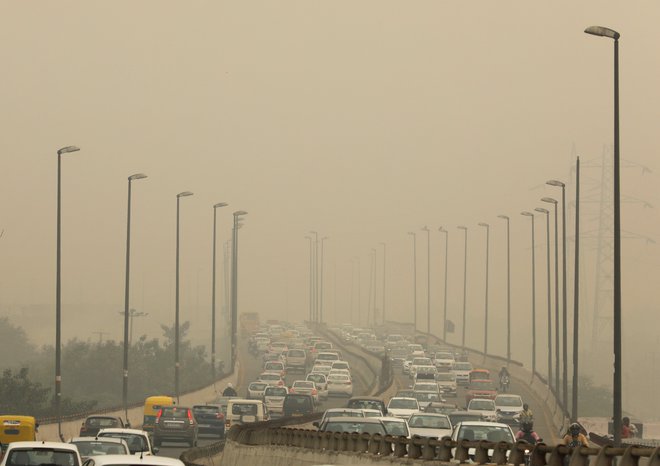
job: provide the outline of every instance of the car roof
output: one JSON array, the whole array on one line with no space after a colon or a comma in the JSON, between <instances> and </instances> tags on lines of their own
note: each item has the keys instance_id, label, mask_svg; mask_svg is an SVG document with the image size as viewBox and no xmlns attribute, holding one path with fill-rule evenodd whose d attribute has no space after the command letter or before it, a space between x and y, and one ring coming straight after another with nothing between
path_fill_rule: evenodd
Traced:
<instances>
[{"instance_id":1,"label":"car roof","mask_svg":"<svg viewBox=\"0 0 660 466\"><path fill-rule=\"evenodd\" d=\"M411 397L395 397L397 396L390 398L390 402L395 399L400 400L407 400L418 401L415 398Z\"/></svg>"},{"instance_id":2,"label":"car roof","mask_svg":"<svg viewBox=\"0 0 660 466\"><path fill-rule=\"evenodd\" d=\"M496 427L500 427L509 428L508 424L483 421L463 421L457 424L457 426L481 426L485 427L489 426Z\"/></svg>"},{"instance_id":3,"label":"car roof","mask_svg":"<svg viewBox=\"0 0 660 466\"><path fill-rule=\"evenodd\" d=\"M334 417L328 418L327 422L355 423L363 423L382 424L380 418L372 417L360 417L347 416L343 417Z\"/></svg>"},{"instance_id":4,"label":"car roof","mask_svg":"<svg viewBox=\"0 0 660 466\"><path fill-rule=\"evenodd\" d=\"M60 442L40 441L18 441L10 443L8 449L21 448L47 448L67 450L73 451L78 453L78 450L76 446L69 443Z\"/></svg>"},{"instance_id":5,"label":"car roof","mask_svg":"<svg viewBox=\"0 0 660 466\"><path fill-rule=\"evenodd\" d=\"M437 417L441 417L449 419L449 416L445 414L439 413L419 412L420 413L415 413L411 415L411 417L416 416L426 416Z\"/></svg>"},{"instance_id":6,"label":"car roof","mask_svg":"<svg viewBox=\"0 0 660 466\"><path fill-rule=\"evenodd\" d=\"M100 442L111 443L124 444L127 442L123 439L114 437L95 437L88 436L84 437L75 437L70 439L68 443L81 442Z\"/></svg>"},{"instance_id":7,"label":"car roof","mask_svg":"<svg viewBox=\"0 0 660 466\"><path fill-rule=\"evenodd\" d=\"M148 436L147 432L143 430L126 428L104 428L99 431L99 436L103 433L123 433L137 435L143 435Z\"/></svg>"},{"instance_id":8,"label":"car roof","mask_svg":"<svg viewBox=\"0 0 660 466\"><path fill-rule=\"evenodd\" d=\"M96 466L115 465L137 465L139 464L147 466L184 466L184 463L178 459L161 456L146 455L142 456L132 455L103 455L94 457L94 462Z\"/></svg>"}]
</instances>

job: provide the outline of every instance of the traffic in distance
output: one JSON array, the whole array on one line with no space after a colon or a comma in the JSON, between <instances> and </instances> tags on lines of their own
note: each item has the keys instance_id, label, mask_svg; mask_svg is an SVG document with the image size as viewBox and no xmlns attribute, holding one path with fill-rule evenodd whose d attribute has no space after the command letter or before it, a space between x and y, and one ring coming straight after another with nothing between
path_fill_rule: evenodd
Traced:
<instances>
[{"instance_id":1,"label":"traffic in distance","mask_svg":"<svg viewBox=\"0 0 660 466\"><path fill-rule=\"evenodd\" d=\"M510 377L504 366L498 374L481 367L473 367L465 353L414 341L412 336L388 332L384 329L359 328L348 324L326 328L317 334L304 325L278 322L243 329L252 361L247 365L261 368L254 378L237 387L227 384L222 394L210 403L181 406L170 396L152 396L145 400L142 426L138 429L129 427L121 418L104 415L91 415L81 423L79 436L63 442L35 442L36 422L28 416L3 416L0 420L5 428L0 434L0 443L6 446L0 466L94 466L140 464L147 466L182 466L179 460L156 455L162 447L183 444L194 448L200 438L223 439L226 431L236 425L286 418L292 421L314 413L322 414L310 426L321 431L378 434L395 436L464 439L514 443L521 439L532 445L542 440L534 431L533 414L521 396L510 392ZM398 391L386 397L367 396L365 377L355 370L351 356L341 350L350 348L352 352L359 348L389 366L397 380Z\"/></svg>"}]
</instances>

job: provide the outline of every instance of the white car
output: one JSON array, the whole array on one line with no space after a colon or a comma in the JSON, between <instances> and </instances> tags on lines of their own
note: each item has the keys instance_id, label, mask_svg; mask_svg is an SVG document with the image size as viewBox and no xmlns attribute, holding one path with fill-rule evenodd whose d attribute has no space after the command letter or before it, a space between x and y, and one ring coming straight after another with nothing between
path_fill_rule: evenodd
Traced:
<instances>
[{"instance_id":1,"label":"white car","mask_svg":"<svg viewBox=\"0 0 660 466\"><path fill-rule=\"evenodd\" d=\"M505 441L510 444L514 444L516 440L513 432L509 426L505 424L499 423L472 421L465 421L457 424L452 433L452 440L456 441L464 439L472 441L476 441L485 440L493 442ZM469 448L468 453L473 459L475 452L475 448ZM492 456L493 450L489 449L488 454ZM455 457L455 449L452 449L452 456Z\"/></svg>"},{"instance_id":2,"label":"white car","mask_svg":"<svg viewBox=\"0 0 660 466\"><path fill-rule=\"evenodd\" d=\"M469 374L473 369L473 365L469 362L455 362L451 371L455 374L456 378L456 383L460 385L469 385Z\"/></svg>"},{"instance_id":3,"label":"white car","mask_svg":"<svg viewBox=\"0 0 660 466\"><path fill-rule=\"evenodd\" d=\"M380 410L376 409L361 409L362 413L363 413L364 417L381 417L384 415L383 414Z\"/></svg>"},{"instance_id":4,"label":"white car","mask_svg":"<svg viewBox=\"0 0 660 466\"><path fill-rule=\"evenodd\" d=\"M276 372L265 372L260 374L257 380L259 382L263 382L270 386L285 386L285 383L280 374Z\"/></svg>"},{"instance_id":5,"label":"white car","mask_svg":"<svg viewBox=\"0 0 660 466\"><path fill-rule=\"evenodd\" d=\"M344 395L349 397L353 397L353 387L351 379L349 375L343 374L332 374L327 376L327 380L328 396L339 395Z\"/></svg>"},{"instance_id":6,"label":"white car","mask_svg":"<svg viewBox=\"0 0 660 466\"><path fill-rule=\"evenodd\" d=\"M407 420L398 417L388 416L384 416L377 418L382 421L385 426L386 431L388 435L395 436L403 436L411 439L411 434Z\"/></svg>"},{"instance_id":7,"label":"white car","mask_svg":"<svg viewBox=\"0 0 660 466\"><path fill-rule=\"evenodd\" d=\"M493 422L497 422L497 409L494 400L486 399L475 398L469 401L467 408L467 412L480 414L485 421Z\"/></svg>"},{"instance_id":8,"label":"white car","mask_svg":"<svg viewBox=\"0 0 660 466\"><path fill-rule=\"evenodd\" d=\"M315 404L319 404L319 395L318 390L314 382L305 380L295 380L290 388L289 393L308 394L312 396Z\"/></svg>"},{"instance_id":9,"label":"white car","mask_svg":"<svg viewBox=\"0 0 660 466\"><path fill-rule=\"evenodd\" d=\"M83 460L91 456L95 456L113 454L122 454L131 455L129 448L125 440L119 438L103 437L99 438L95 437L75 437L70 440L69 443L76 445Z\"/></svg>"},{"instance_id":10,"label":"white car","mask_svg":"<svg viewBox=\"0 0 660 466\"><path fill-rule=\"evenodd\" d=\"M283 405L285 397L289 393L287 387L281 387L269 386L265 389L263 398L266 406L270 414L283 414Z\"/></svg>"},{"instance_id":11,"label":"white car","mask_svg":"<svg viewBox=\"0 0 660 466\"><path fill-rule=\"evenodd\" d=\"M390 415L407 419L412 415L420 411L419 402L414 398L392 397L389 402L387 408L388 415Z\"/></svg>"},{"instance_id":12,"label":"white car","mask_svg":"<svg viewBox=\"0 0 660 466\"><path fill-rule=\"evenodd\" d=\"M456 375L452 372L440 372L436 374L436 382L439 388L444 394L452 396L457 396L457 386Z\"/></svg>"},{"instance_id":13,"label":"white car","mask_svg":"<svg viewBox=\"0 0 660 466\"><path fill-rule=\"evenodd\" d=\"M332 368L331 364L327 364L327 360L322 363L314 364L313 369L312 367L312 372L316 373L320 373L326 375L326 376L331 372Z\"/></svg>"},{"instance_id":14,"label":"white car","mask_svg":"<svg viewBox=\"0 0 660 466\"><path fill-rule=\"evenodd\" d=\"M500 394L495 397L494 403L498 412L498 420L496 421L512 425L517 425L519 416L523 409L523 400L519 395L511 394Z\"/></svg>"},{"instance_id":15,"label":"white car","mask_svg":"<svg viewBox=\"0 0 660 466\"><path fill-rule=\"evenodd\" d=\"M318 424L322 424L327 418L342 417L366 417L361 409L345 408L330 408L325 411L321 420Z\"/></svg>"},{"instance_id":16,"label":"white car","mask_svg":"<svg viewBox=\"0 0 660 466\"><path fill-rule=\"evenodd\" d=\"M149 434L143 430L123 428L106 428L100 430L96 437L111 437L124 439L128 445L130 453L138 456L145 455L152 455L158 452L158 447L153 447Z\"/></svg>"},{"instance_id":17,"label":"white car","mask_svg":"<svg viewBox=\"0 0 660 466\"><path fill-rule=\"evenodd\" d=\"M433 381L429 381L431 382L418 382L413 385L413 391L432 391L437 393L440 394L440 390L437 383Z\"/></svg>"},{"instance_id":18,"label":"white car","mask_svg":"<svg viewBox=\"0 0 660 466\"><path fill-rule=\"evenodd\" d=\"M84 466L184 466L184 463L179 459L162 456L148 456L138 457L131 455L106 455L89 458L85 463Z\"/></svg>"},{"instance_id":19,"label":"white car","mask_svg":"<svg viewBox=\"0 0 660 466\"><path fill-rule=\"evenodd\" d=\"M434 358L436 368L440 371L450 371L455 362L454 355L450 352L436 352Z\"/></svg>"},{"instance_id":20,"label":"white car","mask_svg":"<svg viewBox=\"0 0 660 466\"><path fill-rule=\"evenodd\" d=\"M20 441L15 442L11 442L7 448L1 463L2 466L13 465L39 465L43 464L66 465L82 465L82 460L76 446L70 443L52 442ZM135 459L134 455L128 458Z\"/></svg>"},{"instance_id":21,"label":"white car","mask_svg":"<svg viewBox=\"0 0 660 466\"><path fill-rule=\"evenodd\" d=\"M333 369L329 372L328 376L335 375L345 375L349 377L352 381L352 378L349 370L343 369Z\"/></svg>"},{"instance_id":22,"label":"white car","mask_svg":"<svg viewBox=\"0 0 660 466\"><path fill-rule=\"evenodd\" d=\"M308 373L305 380L314 382L319 393L319 397L322 401L328 398L327 376L321 373L313 372L309 374Z\"/></svg>"},{"instance_id":23,"label":"white car","mask_svg":"<svg viewBox=\"0 0 660 466\"><path fill-rule=\"evenodd\" d=\"M332 362L332 368L333 370L338 369L346 370L350 372L350 367L348 362L346 361L336 361Z\"/></svg>"},{"instance_id":24,"label":"white car","mask_svg":"<svg viewBox=\"0 0 660 466\"><path fill-rule=\"evenodd\" d=\"M415 435L432 438L441 439L446 436L451 436L452 432L452 425L448 416L443 414L429 413L421 413L417 414L414 414L409 418L408 423L411 431L411 435Z\"/></svg>"},{"instance_id":25,"label":"white car","mask_svg":"<svg viewBox=\"0 0 660 466\"><path fill-rule=\"evenodd\" d=\"M435 367L434 367L430 358L422 357L417 357L412 360L410 367L409 374L412 379L414 379L417 372L417 370L420 366L429 367L433 367L435 373Z\"/></svg>"}]
</instances>

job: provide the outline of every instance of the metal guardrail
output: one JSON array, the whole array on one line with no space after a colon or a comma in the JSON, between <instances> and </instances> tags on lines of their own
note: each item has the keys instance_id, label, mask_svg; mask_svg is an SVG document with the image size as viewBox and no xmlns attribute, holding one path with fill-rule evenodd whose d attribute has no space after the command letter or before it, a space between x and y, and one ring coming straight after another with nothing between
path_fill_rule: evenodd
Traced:
<instances>
[{"instance_id":1,"label":"metal guardrail","mask_svg":"<svg viewBox=\"0 0 660 466\"><path fill-rule=\"evenodd\" d=\"M439 439L416 437L411 438L377 434L337 432L321 432L313 430L285 428L260 428L256 425L234 427L227 438L241 444L251 445L292 447L339 453L361 453L384 457L432 460L447 462L454 460L464 463L471 462L479 464L493 463L499 465L513 464L518 465L528 464L532 466L588 466L611 466L615 457L617 466L637 466L640 458L647 458L649 466L660 466L660 447L652 448L631 445L624 448L606 447L599 448L577 447L568 447L564 445L551 446L544 444L531 445L523 440L513 444L505 442L475 441L462 440L454 441L447 437Z\"/></svg>"}]
</instances>

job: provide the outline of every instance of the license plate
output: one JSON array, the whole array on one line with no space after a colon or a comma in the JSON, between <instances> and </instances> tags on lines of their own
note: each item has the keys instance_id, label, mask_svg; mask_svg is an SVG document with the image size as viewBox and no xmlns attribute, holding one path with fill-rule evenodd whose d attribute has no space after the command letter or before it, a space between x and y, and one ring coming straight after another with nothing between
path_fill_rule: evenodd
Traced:
<instances>
[{"instance_id":1,"label":"license plate","mask_svg":"<svg viewBox=\"0 0 660 466\"><path fill-rule=\"evenodd\" d=\"M199 424L198 427L206 428L211 427L209 424Z\"/></svg>"}]
</instances>

